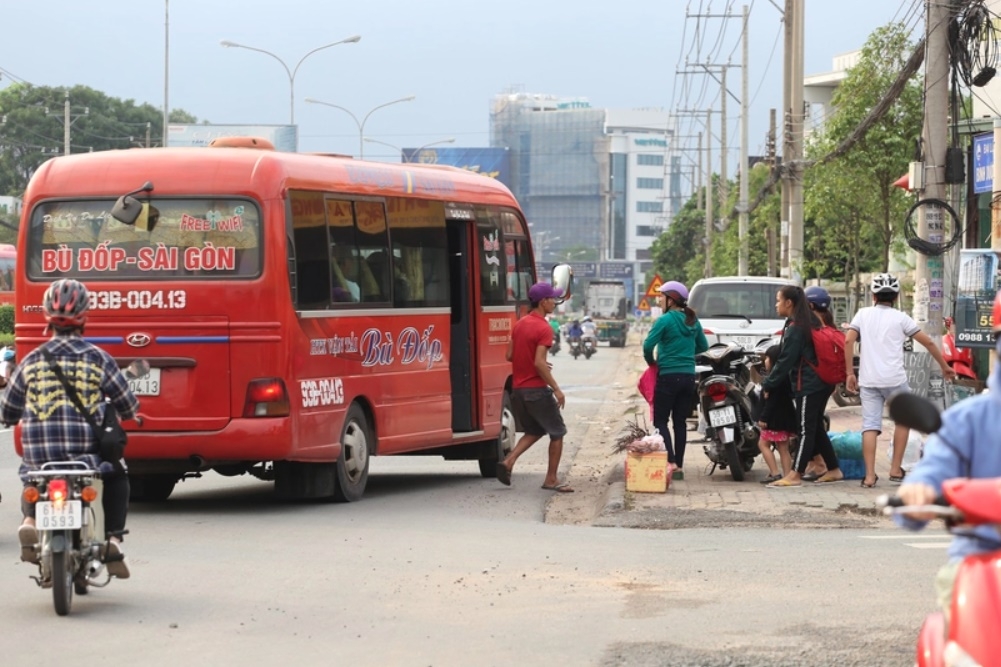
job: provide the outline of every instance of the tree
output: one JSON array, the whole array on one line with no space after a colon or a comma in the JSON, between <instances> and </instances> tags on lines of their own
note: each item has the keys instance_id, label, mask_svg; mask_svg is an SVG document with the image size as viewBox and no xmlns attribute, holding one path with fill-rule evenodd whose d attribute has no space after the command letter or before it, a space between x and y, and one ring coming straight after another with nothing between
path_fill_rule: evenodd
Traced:
<instances>
[{"instance_id":1,"label":"tree","mask_svg":"<svg viewBox=\"0 0 1001 667\"><path fill-rule=\"evenodd\" d=\"M914 155L917 138L921 137L923 84L916 78L910 81L890 109L847 154L807 171L805 192L806 236L804 275L830 278L835 276L849 283L860 271L887 270L895 239L899 237L910 203L905 194L892 184L905 172ZM876 29L863 47L858 64L850 69L846 78L835 92L832 102L833 112L808 146L808 156L815 158L825 155L851 134L891 86L913 49L904 26L898 23Z\"/></svg>"},{"instance_id":2,"label":"tree","mask_svg":"<svg viewBox=\"0 0 1001 667\"><path fill-rule=\"evenodd\" d=\"M650 249L655 272L665 280L676 280L689 284L702 277L704 264L705 212L698 209L698 201L699 193L695 193L674 216L670 227L653 242Z\"/></svg>"},{"instance_id":3,"label":"tree","mask_svg":"<svg viewBox=\"0 0 1001 667\"><path fill-rule=\"evenodd\" d=\"M139 105L133 100L120 100L85 86L78 86L68 89L14 84L0 91L0 182L0 194L21 196L32 174L45 161L64 152L64 106L68 93L71 106L70 119L71 153L141 147L158 145L162 132L162 111L147 103ZM197 118L182 110L175 110L170 113L171 122L197 123Z\"/></svg>"}]
</instances>

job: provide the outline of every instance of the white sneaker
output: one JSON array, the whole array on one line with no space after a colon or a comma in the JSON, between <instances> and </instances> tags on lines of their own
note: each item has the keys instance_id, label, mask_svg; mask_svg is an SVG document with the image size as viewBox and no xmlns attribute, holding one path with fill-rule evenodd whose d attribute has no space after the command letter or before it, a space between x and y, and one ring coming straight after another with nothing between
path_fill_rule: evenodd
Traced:
<instances>
[{"instance_id":1,"label":"white sneaker","mask_svg":"<svg viewBox=\"0 0 1001 667\"><path fill-rule=\"evenodd\" d=\"M108 574L121 579L126 579L130 577L130 573L127 558L124 553L120 543L113 541L109 541L105 550L104 561Z\"/></svg>"}]
</instances>

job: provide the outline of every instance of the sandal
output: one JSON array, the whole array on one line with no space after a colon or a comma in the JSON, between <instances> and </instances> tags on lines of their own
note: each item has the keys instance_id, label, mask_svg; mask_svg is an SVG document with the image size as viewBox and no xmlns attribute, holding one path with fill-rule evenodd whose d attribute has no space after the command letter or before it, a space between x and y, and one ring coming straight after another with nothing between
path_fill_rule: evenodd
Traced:
<instances>
[{"instance_id":1,"label":"sandal","mask_svg":"<svg viewBox=\"0 0 1001 667\"><path fill-rule=\"evenodd\" d=\"M770 484L775 482L783 478L783 474L776 474L768 476L759 482L762 484Z\"/></svg>"},{"instance_id":2,"label":"sandal","mask_svg":"<svg viewBox=\"0 0 1001 667\"><path fill-rule=\"evenodd\" d=\"M813 482L821 477L826 474L826 470L825 472L821 473L812 472L804 474L801 479L805 482Z\"/></svg>"},{"instance_id":3,"label":"sandal","mask_svg":"<svg viewBox=\"0 0 1001 667\"><path fill-rule=\"evenodd\" d=\"M902 471L902 474L898 476L890 474L889 479L890 482L896 484L901 484L904 480L906 476L906 471Z\"/></svg>"},{"instance_id":4,"label":"sandal","mask_svg":"<svg viewBox=\"0 0 1001 667\"><path fill-rule=\"evenodd\" d=\"M860 482L860 486L864 488L874 488L879 479L878 475L874 475L874 481L871 485L867 484L866 483L864 477Z\"/></svg>"}]
</instances>

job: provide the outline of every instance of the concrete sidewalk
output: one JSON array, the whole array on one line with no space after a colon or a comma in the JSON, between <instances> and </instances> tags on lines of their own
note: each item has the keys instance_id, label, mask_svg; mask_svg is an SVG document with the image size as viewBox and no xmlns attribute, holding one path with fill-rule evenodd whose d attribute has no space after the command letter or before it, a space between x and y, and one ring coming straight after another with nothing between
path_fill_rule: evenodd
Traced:
<instances>
[{"instance_id":1,"label":"concrete sidewalk","mask_svg":"<svg viewBox=\"0 0 1001 667\"><path fill-rule=\"evenodd\" d=\"M635 493L626 491L624 477L625 453L610 455L617 436L636 413L649 426L649 406L634 387L645 366L640 339L632 334L624 351L627 356L609 393L608 399L587 431L576 438L580 443L567 476L570 483L582 493L553 498L547 508L547 522L654 527L756 523L812 523L862 526L884 521L876 512L875 501L878 496L892 492L897 487L889 482L889 459L887 453L893 430L892 422L884 421L884 429L878 440L876 465L879 481L874 489L860 487L860 479L821 484L805 483L800 487L774 489L758 483L768 475L767 467L759 456L743 482L734 482L728 470L714 470L704 453L697 433L689 431L684 480L672 481L666 493ZM832 401L828 410L832 432L858 430L861 423L860 407L839 408ZM720 513L710 519L707 513ZM650 515L649 522L641 515Z\"/></svg>"}]
</instances>

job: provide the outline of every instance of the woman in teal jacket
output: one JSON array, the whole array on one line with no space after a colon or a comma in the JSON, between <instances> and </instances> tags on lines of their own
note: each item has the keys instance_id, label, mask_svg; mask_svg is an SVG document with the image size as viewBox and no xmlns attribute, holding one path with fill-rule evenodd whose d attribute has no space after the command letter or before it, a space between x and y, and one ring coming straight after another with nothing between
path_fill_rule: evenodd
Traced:
<instances>
[{"instance_id":1,"label":"woman in teal jacket","mask_svg":"<svg viewBox=\"0 0 1001 667\"><path fill-rule=\"evenodd\" d=\"M643 344L644 357L649 366L658 365L658 377L654 394L654 426L664 438L669 462L675 466L674 479L684 479L683 469L687 430L686 420L693 408L696 397L695 366L695 355L708 349L708 343L695 313L687 304L689 294L687 288L681 282L669 281L660 288L664 304L664 314L657 319ZM673 442L667 427L669 418L672 422L674 434Z\"/></svg>"}]
</instances>

